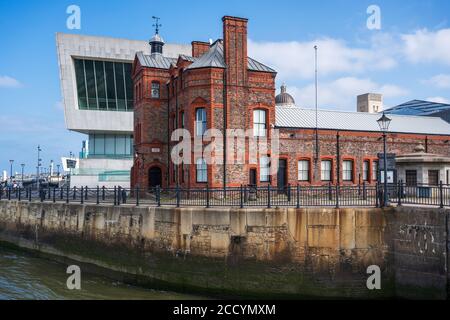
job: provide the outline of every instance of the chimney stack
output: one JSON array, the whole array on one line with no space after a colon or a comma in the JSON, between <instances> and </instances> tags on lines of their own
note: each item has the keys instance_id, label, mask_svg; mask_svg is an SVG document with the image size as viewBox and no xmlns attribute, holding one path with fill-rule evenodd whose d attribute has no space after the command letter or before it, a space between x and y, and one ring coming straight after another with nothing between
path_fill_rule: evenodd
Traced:
<instances>
[{"instance_id":1,"label":"chimney stack","mask_svg":"<svg viewBox=\"0 0 450 320\"><path fill-rule=\"evenodd\" d=\"M192 56L196 58L200 57L210 49L210 44L207 42L198 41L194 41L191 43L192 47Z\"/></svg>"},{"instance_id":2,"label":"chimney stack","mask_svg":"<svg viewBox=\"0 0 450 320\"><path fill-rule=\"evenodd\" d=\"M247 25L248 19L228 16L222 17L223 25L224 53L225 61L227 68L227 85L245 86L247 81Z\"/></svg>"}]
</instances>

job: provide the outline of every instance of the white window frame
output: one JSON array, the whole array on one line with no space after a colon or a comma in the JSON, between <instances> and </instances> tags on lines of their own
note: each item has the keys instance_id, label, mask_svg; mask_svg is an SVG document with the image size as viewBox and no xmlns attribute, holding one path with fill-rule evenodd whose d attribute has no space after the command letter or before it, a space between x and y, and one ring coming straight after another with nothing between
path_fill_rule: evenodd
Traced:
<instances>
[{"instance_id":1,"label":"white window frame","mask_svg":"<svg viewBox=\"0 0 450 320\"><path fill-rule=\"evenodd\" d=\"M298 160L298 181L310 181L310 161L308 160L302 159L304 160Z\"/></svg>"},{"instance_id":2,"label":"white window frame","mask_svg":"<svg viewBox=\"0 0 450 320\"><path fill-rule=\"evenodd\" d=\"M204 183L208 182L207 173L207 166L206 162L204 158L198 158L196 161L196 182L199 183Z\"/></svg>"},{"instance_id":3,"label":"white window frame","mask_svg":"<svg viewBox=\"0 0 450 320\"><path fill-rule=\"evenodd\" d=\"M266 120L267 122L266 114L267 114L266 110L262 109L257 109L253 110L253 133L255 137L266 137L267 125Z\"/></svg>"},{"instance_id":4,"label":"white window frame","mask_svg":"<svg viewBox=\"0 0 450 320\"><path fill-rule=\"evenodd\" d=\"M151 82L151 97L155 99L159 99L160 97L160 83L158 82Z\"/></svg>"},{"instance_id":5,"label":"white window frame","mask_svg":"<svg viewBox=\"0 0 450 320\"><path fill-rule=\"evenodd\" d=\"M207 129L207 127L206 108L202 107L198 108L196 108L195 113L195 128L196 136L203 136Z\"/></svg>"},{"instance_id":6,"label":"white window frame","mask_svg":"<svg viewBox=\"0 0 450 320\"><path fill-rule=\"evenodd\" d=\"M370 161L368 160L363 160L363 171L362 169L363 173L363 181L367 182L368 180L369 182L370 172Z\"/></svg>"},{"instance_id":7,"label":"white window frame","mask_svg":"<svg viewBox=\"0 0 450 320\"><path fill-rule=\"evenodd\" d=\"M342 165L342 177L343 181L353 181L353 171L354 161L352 160L343 160ZM350 167L347 166L350 165Z\"/></svg>"},{"instance_id":8,"label":"white window frame","mask_svg":"<svg viewBox=\"0 0 450 320\"><path fill-rule=\"evenodd\" d=\"M321 160L321 181L332 181L332 167L333 161L328 159L323 159L325 160ZM326 164L329 164L329 168L324 168L325 163ZM323 176L325 171L327 173L328 177Z\"/></svg>"},{"instance_id":9,"label":"white window frame","mask_svg":"<svg viewBox=\"0 0 450 320\"><path fill-rule=\"evenodd\" d=\"M259 178L260 182L270 182L270 157L268 156L262 156L259 162L260 176Z\"/></svg>"}]
</instances>

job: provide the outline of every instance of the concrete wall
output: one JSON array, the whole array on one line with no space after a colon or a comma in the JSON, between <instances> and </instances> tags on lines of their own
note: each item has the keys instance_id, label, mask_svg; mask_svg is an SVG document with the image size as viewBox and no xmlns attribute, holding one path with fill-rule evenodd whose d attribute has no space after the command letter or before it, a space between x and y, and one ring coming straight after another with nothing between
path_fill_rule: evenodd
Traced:
<instances>
[{"instance_id":1,"label":"concrete wall","mask_svg":"<svg viewBox=\"0 0 450 320\"><path fill-rule=\"evenodd\" d=\"M130 282L153 286L160 284L173 289L232 296L289 297L297 298L314 296L368 298L403 296L411 297L424 295L435 298L446 298L446 244L447 238L446 211L403 208L386 210L376 209L239 209L167 208L120 206L10 202L0 200L0 240L7 241L45 253L68 258L128 274ZM366 288L367 268L370 264L381 267L382 289L370 291Z\"/></svg>"}]
</instances>

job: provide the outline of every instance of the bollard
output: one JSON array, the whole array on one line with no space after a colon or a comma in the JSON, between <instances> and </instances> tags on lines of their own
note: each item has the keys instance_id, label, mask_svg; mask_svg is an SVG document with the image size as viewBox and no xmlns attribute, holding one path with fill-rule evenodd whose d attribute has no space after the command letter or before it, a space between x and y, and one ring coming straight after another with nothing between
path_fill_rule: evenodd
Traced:
<instances>
[{"instance_id":1,"label":"bollard","mask_svg":"<svg viewBox=\"0 0 450 320\"><path fill-rule=\"evenodd\" d=\"M160 188L159 184L156 188L156 194L157 206L160 207L161 205L160 189Z\"/></svg>"},{"instance_id":2,"label":"bollard","mask_svg":"<svg viewBox=\"0 0 450 320\"><path fill-rule=\"evenodd\" d=\"M339 207L339 185L337 182L336 187L336 209L340 208Z\"/></svg>"},{"instance_id":3,"label":"bollard","mask_svg":"<svg viewBox=\"0 0 450 320\"><path fill-rule=\"evenodd\" d=\"M140 200L139 197L139 187L136 187L135 194L136 192L136 206L139 206L140 205L139 200Z\"/></svg>"},{"instance_id":4,"label":"bollard","mask_svg":"<svg viewBox=\"0 0 450 320\"><path fill-rule=\"evenodd\" d=\"M209 208L210 208L210 195L209 184L207 184L206 189L206 207Z\"/></svg>"}]
</instances>

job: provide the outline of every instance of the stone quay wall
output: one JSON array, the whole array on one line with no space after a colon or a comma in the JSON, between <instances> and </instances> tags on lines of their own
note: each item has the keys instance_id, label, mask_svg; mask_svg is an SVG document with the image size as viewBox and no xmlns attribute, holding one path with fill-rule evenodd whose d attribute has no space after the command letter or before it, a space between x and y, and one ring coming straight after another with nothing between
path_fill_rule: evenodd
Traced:
<instances>
[{"instance_id":1,"label":"stone quay wall","mask_svg":"<svg viewBox=\"0 0 450 320\"><path fill-rule=\"evenodd\" d=\"M107 273L128 283L223 297L298 298L324 297L361 298L425 297L442 299L447 297L447 248L449 227L446 210L404 207L383 209L369 208L350 208L342 209L326 208L222 209L122 206L4 201L0 202L0 241L72 264L80 263L84 269ZM381 290L368 290L366 283L368 278L367 267L377 265L381 270Z\"/></svg>"}]
</instances>

